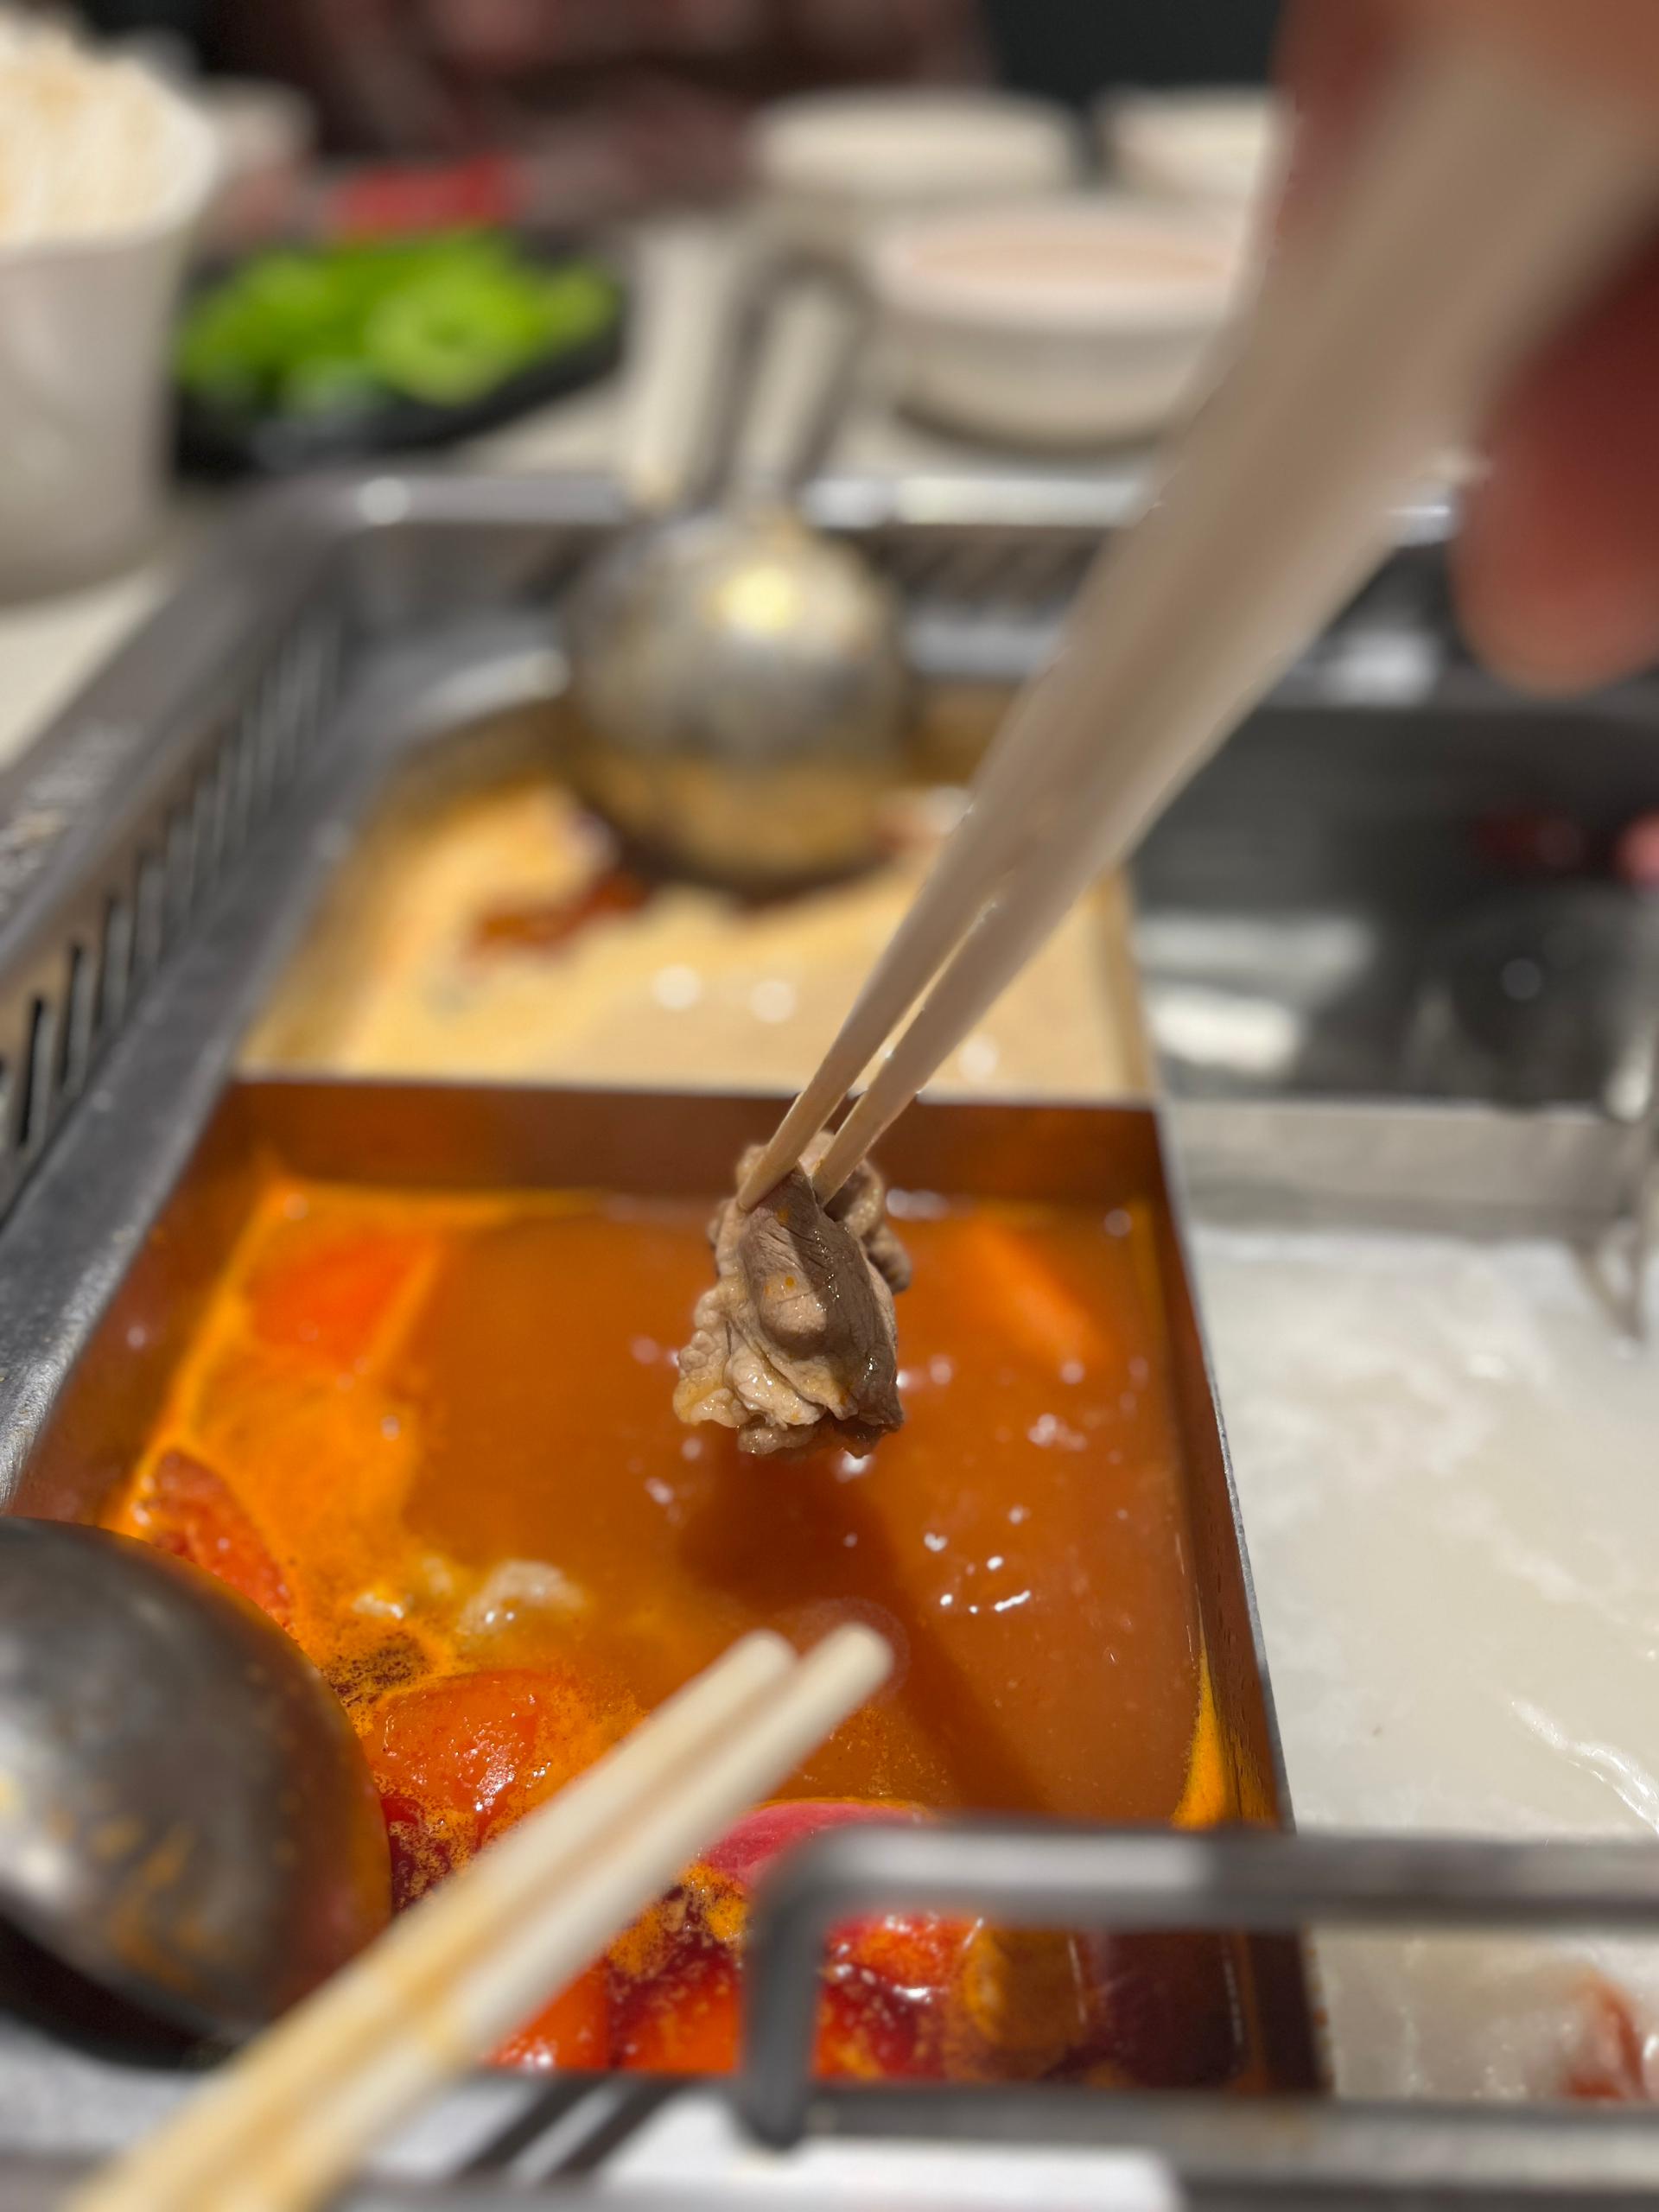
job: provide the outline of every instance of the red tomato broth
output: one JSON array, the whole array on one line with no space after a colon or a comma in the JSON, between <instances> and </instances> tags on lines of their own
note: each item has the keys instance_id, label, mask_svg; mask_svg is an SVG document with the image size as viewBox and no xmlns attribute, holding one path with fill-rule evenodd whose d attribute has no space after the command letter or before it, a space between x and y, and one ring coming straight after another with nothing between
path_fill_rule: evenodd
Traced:
<instances>
[{"instance_id":1,"label":"red tomato broth","mask_svg":"<svg viewBox=\"0 0 1659 2212\"><path fill-rule=\"evenodd\" d=\"M471 1199L284 1182L267 1193L232 1258L136 1473L102 1517L217 1571L283 1623L346 1700L384 1793L398 1903L409 1904L560 1786L750 1625L769 1624L804 1643L849 1614L875 1621L899 1654L895 1681L790 1779L781 1805L756 1814L506 2048L505 2063L702 2071L729 2066L736 2050L741 1948L753 1878L806 1824L963 1809L1129 1821L1236 1815L1214 1718L1197 1732L1204 1664L1186 1574L1178 1429L1163 1378L1155 1261L1143 1221L1073 1206L925 1208L903 1224L917 1275L899 1309L906 1427L866 1461L825 1451L791 1464L747 1460L722 1431L684 1431L671 1414L672 1355L709 1269L704 1207L556 1194ZM817 2056L821 2072L868 2075L1219 2082L1249 2073L1248 2012L1229 1948L1213 1940L1008 1936L973 1922L909 1914L836 1931L826 1962Z\"/></svg>"}]
</instances>

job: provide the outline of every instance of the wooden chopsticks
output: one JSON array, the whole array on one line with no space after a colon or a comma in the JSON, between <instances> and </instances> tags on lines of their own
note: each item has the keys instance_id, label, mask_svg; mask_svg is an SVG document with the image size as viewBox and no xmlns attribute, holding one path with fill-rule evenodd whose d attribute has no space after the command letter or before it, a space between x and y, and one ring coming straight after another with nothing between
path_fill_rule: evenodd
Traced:
<instances>
[{"instance_id":1,"label":"wooden chopsticks","mask_svg":"<svg viewBox=\"0 0 1659 2212\"><path fill-rule=\"evenodd\" d=\"M175 2119L105 2170L70 2201L73 2212L300 2212L336 2189L383 2133L438 2086L483 2059L668 1887L686 1862L774 1787L887 1676L893 1655L873 1630L849 1624L799 1657L781 1637L764 1631L746 1637L591 1769L393 1924L359 1960L238 2056Z\"/></svg>"},{"instance_id":2,"label":"wooden chopsticks","mask_svg":"<svg viewBox=\"0 0 1659 2212\"><path fill-rule=\"evenodd\" d=\"M751 1207L801 1158L918 1000L923 1003L834 1139L815 1179L827 1199L1031 957L1096 874L1125 857L1170 798L1358 586L1390 543L1389 517L1447 448L1461 441L1515 363L1635 246L1659 201L1659 156L1637 120L1541 79L1486 46L1446 39L1403 79L1338 194L1270 271L1224 379L1179 442L1154 506L1096 566L1071 614L1058 656L1022 696L987 760L964 817L824 1059L738 1192Z\"/></svg>"}]
</instances>

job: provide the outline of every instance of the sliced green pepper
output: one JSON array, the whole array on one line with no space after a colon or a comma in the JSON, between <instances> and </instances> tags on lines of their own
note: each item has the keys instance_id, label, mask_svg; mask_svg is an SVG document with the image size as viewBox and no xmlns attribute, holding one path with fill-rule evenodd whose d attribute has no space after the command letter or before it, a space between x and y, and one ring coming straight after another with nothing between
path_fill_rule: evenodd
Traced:
<instances>
[{"instance_id":1,"label":"sliced green pepper","mask_svg":"<svg viewBox=\"0 0 1659 2212\"><path fill-rule=\"evenodd\" d=\"M288 250L262 256L194 306L184 320L177 343L177 369L184 388L225 408L313 414L361 405L389 391L431 404L451 406L475 399L530 363L584 342L607 327L618 309L614 283L598 266L576 261L550 270L524 258L510 238L498 232L461 232L428 238L345 245L311 253Z\"/></svg>"}]
</instances>

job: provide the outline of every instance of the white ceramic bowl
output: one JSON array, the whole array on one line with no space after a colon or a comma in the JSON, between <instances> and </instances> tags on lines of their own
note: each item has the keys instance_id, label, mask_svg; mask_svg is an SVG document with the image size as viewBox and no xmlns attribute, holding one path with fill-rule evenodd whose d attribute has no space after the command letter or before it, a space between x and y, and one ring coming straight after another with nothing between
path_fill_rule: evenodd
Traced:
<instances>
[{"instance_id":1,"label":"white ceramic bowl","mask_svg":"<svg viewBox=\"0 0 1659 2212\"><path fill-rule=\"evenodd\" d=\"M860 254L874 227L898 216L972 200L1002 200L1065 190L1082 172L1082 145L1077 130L1065 111L1042 103L993 92L893 90L872 92L832 92L780 103L761 112L750 130L749 157L763 227L773 242L794 251L844 259Z\"/></svg>"},{"instance_id":2,"label":"white ceramic bowl","mask_svg":"<svg viewBox=\"0 0 1659 2212\"><path fill-rule=\"evenodd\" d=\"M218 161L213 130L187 102L162 91L167 189L152 213L124 230L0 245L0 595L13 598L72 585L113 569L141 550L159 523L165 480L169 347L176 296L190 240L214 188Z\"/></svg>"},{"instance_id":3,"label":"white ceramic bowl","mask_svg":"<svg viewBox=\"0 0 1659 2212\"><path fill-rule=\"evenodd\" d=\"M1128 190L1198 206L1256 211L1277 187L1286 152L1287 124L1281 105L1272 93L1241 89L1219 89L1191 94L1109 93L1096 104L1095 113L1103 156L1119 183Z\"/></svg>"},{"instance_id":4,"label":"white ceramic bowl","mask_svg":"<svg viewBox=\"0 0 1659 2212\"><path fill-rule=\"evenodd\" d=\"M316 140L315 118L308 100L289 86L251 79L208 78L191 86L191 96L213 126L218 145L219 183L204 226L206 238L214 247L234 248L277 234L290 217Z\"/></svg>"},{"instance_id":5,"label":"white ceramic bowl","mask_svg":"<svg viewBox=\"0 0 1659 2212\"><path fill-rule=\"evenodd\" d=\"M1222 333L1249 279L1242 225L1209 214L1149 207L1128 198L1098 194L961 213L897 226L875 244L868 258L871 284L880 308L894 394L903 405L950 429L1029 447L1094 446L1148 435L1198 395Z\"/></svg>"}]
</instances>

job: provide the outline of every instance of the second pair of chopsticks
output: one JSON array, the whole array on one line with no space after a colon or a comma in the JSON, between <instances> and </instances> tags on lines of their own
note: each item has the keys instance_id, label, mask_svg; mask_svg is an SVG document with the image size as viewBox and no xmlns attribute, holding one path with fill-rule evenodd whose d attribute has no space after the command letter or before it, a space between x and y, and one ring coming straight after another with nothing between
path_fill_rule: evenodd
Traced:
<instances>
[{"instance_id":1,"label":"second pair of chopsticks","mask_svg":"<svg viewBox=\"0 0 1659 2212\"><path fill-rule=\"evenodd\" d=\"M893 1655L873 1630L849 1624L799 1658L781 1637L763 1631L747 1637L582 1777L396 1923L359 1959L248 2048L174 2120L107 2169L72 2200L70 2212L296 2212L320 2202L349 2175L376 2140L435 2088L484 2058L670 1886L683 1866L773 1788L887 1676Z\"/></svg>"},{"instance_id":2,"label":"second pair of chopsticks","mask_svg":"<svg viewBox=\"0 0 1659 2212\"><path fill-rule=\"evenodd\" d=\"M1227 375L1178 446L1158 500L1085 583L1055 659L1020 700L981 772L966 814L825 1058L738 1192L751 1207L801 1159L919 998L923 1002L841 1128L815 1174L827 1199L996 1000L1096 875L1125 857L1162 808L1388 550L1390 515L1449 445L1464 438L1516 363L1632 249L1659 202L1659 159L1641 120L1575 95L1479 44L1431 48L1389 101L1340 193L1270 272Z\"/></svg>"}]
</instances>

